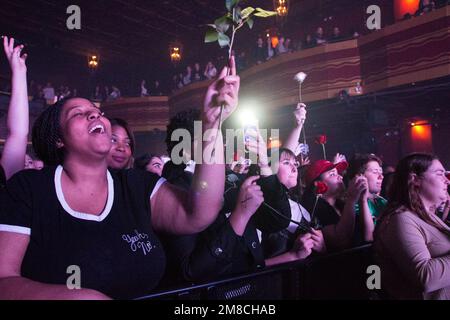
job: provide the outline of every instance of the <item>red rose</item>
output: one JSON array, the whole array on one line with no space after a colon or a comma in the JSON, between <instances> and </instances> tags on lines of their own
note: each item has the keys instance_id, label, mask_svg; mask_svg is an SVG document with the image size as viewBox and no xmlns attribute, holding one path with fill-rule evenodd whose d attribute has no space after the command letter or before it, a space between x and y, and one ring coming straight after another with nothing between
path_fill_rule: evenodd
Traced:
<instances>
[{"instance_id":1,"label":"red rose","mask_svg":"<svg viewBox=\"0 0 450 320\"><path fill-rule=\"evenodd\" d=\"M317 137L316 135L315 141L317 144L321 144L323 145L327 143L327 136L325 135L318 135Z\"/></svg>"},{"instance_id":2,"label":"red rose","mask_svg":"<svg viewBox=\"0 0 450 320\"><path fill-rule=\"evenodd\" d=\"M321 181L315 181L314 184L314 190L316 195L322 195L328 191L328 188L327 184Z\"/></svg>"}]
</instances>

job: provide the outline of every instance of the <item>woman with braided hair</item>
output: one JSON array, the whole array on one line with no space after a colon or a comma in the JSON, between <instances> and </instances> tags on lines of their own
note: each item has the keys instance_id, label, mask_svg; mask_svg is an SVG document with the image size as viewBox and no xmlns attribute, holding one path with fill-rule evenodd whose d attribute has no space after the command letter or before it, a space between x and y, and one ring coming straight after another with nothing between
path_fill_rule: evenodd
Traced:
<instances>
[{"instance_id":1,"label":"woman with braided hair","mask_svg":"<svg viewBox=\"0 0 450 320\"><path fill-rule=\"evenodd\" d=\"M230 77L226 66L216 81L210 85L207 91L202 112L203 128L206 142L202 145L204 163L197 165L192 186L188 191L178 189L153 173L131 170L108 171L107 156L111 148L111 124L89 100L78 98L67 99L49 107L36 122L33 131L33 145L38 156L49 166L40 171L23 171L8 182L0 203L0 299L89 299L132 298L145 295L155 288L162 276L165 266L165 254L155 233L187 234L198 233L214 221L221 207L225 181L223 142L219 121L228 118L237 106L240 81L232 57Z\"/></svg>"},{"instance_id":2,"label":"woman with braided hair","mask_svg":"<svg viewBox=\"0 0 450 320\"><path fill-rule=\"evenodd\" d=\"M14 48L15 39L4 36L3 41L4 51L12 71L12 90L8 113L7 121L8 135L4 145L3 152L0 159L0 179L9 179L17 172L24 169L25 157L28 137L29 117L29 111L27 87L27 72L26 61L27 55L22 53L24 46L20 45ZM0 186L4 184L5 181L0 181Z\"/></svg>"},{"instance_id":3,"label":"woman with braided hair","mask_svg":"<svg viewBox=\"0 0 450 320\"><path fill-rule=\"evenodd\" d=\"M393 185L391 189L388 206L381 216L375 230L375 251L380 264L383 287L392 298L401 299L450 299L450 229L436 214L436 208L448 198L448 189L449 181L445 175L445 169L437 157L431 155L418 153L410 155L401 160L396 168Z\"/></svg>"}]
</instances>

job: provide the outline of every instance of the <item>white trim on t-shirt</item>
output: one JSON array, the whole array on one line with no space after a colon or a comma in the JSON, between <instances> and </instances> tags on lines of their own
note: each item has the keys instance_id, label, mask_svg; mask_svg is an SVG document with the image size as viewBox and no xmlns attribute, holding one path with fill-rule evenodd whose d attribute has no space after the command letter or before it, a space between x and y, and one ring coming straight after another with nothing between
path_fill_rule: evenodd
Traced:
<instances>
[{"instance_id":1,"label":"white trim on t-shirt","mask_svg":"<svg viewBox=\"0 0 450 320\"><path fill-rule=\"evenodd\" d=\"M6 232L15 233L27 235L31 235L31 229L29 228L18 226L14 226L10 225L0 224L0 233L1 231Z\"/></svg>"},{"instance_id":2,"label":"white trim on t-shirt","mask_svg":"<svg viewBox=\"0 0 450 320\"><path fill-rule=\"evenodd\" d=\"M107 171L108 191L108 196L106 205L104 211L98 216L91 214L84 213L78 212L74 210L70 207L66 201L62 190L61 183L61 177L63 168L60 164L55 171L55 176L54 180L57 197L64 210L69 214L75 218L85 220L91 221L102 222L109 214L111 210L113 204L114 198L114 182L111 175L109 171Z\"/></svg>"},{"instance_id":3,"label":"white trim on t-shirt","mask_svg":"<svg viewBox=\"0 0 450 320\"><path fill-rule=\"evenodd\" d=\"M298 203L290 199L289 198L289 202L291 210L291 219L296 222L300 223L303 218L309 222L311 222L311 216L309 212L302 206ZM298 227L298 225L291 222L287 228L289 232L294 233Z\"/></svg>"},{"instance_id":4,"label":"white trim on t-shirt","mask_svg":"<svg viewBox=\"0 0 450 320\"><path fill-rule=\"evenodd\" d=\"M164 183L167 181L165 178L160 178L157 182L150 196L150 201L153 197Z\"/></svg>"}]
</instances>

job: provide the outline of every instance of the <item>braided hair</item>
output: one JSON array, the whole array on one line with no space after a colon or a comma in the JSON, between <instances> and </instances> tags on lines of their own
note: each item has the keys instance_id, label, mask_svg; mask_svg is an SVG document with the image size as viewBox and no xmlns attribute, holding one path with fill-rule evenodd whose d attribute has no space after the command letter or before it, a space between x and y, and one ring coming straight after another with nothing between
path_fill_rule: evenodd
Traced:
<instances>
[{"instance_id":1,"label":"braided hair","mask_svg":"<svg viewBox=\"0 0 450 320\"><path fill-rule=\"evenodd\" d=\"M71 98L67 98L61 100L45 109L37 119L34 124L32 130L32 143L34 151L38 158L42 160L45 165L57 165L62 164L64 157L64 152L63 148L58 148L56 143L62 139L60 124L60 118L62 109L65 104Z\"/></svg>"}]
</instances>

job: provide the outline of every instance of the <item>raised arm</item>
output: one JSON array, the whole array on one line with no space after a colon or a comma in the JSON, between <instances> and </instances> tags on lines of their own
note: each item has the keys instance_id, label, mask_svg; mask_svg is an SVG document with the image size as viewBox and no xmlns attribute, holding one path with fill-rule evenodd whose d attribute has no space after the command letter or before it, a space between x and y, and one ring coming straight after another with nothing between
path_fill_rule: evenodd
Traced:
<instances>
[{"instance_id":1,"label":"raised arm","mask_svg":"<svg viewBox=\"0 0 450 320\"><path fill-rule=\"evenodd\" d=\"M366 187L365 182L361 177L356 177L349 183L349 187L347 191L347 197L341 217L336 225L328 225L323 230L323 234L326 241L327 247L337 250L342 250L351 246L355 227L355 206L360 198Z\"/></svg>"},{"instance_id":2,"label":"raised arm","mask_svg":"<svg viewBox=\"0 0 450 320\"><path fill-rule=\"evenodd\" d=\"M361 222L361 230L356 231L362 233L363 241L368 242L373 242L373 234L375 227L374 222L369 206L368 202L370 197L370 194L368 186L367 178L363 176L360 177L364 180L365 187L367 188L363 191L359 201L360 214L359 218Z\"/></svg>"},{"instance_id":3,"label":"raised arm","mask_svg":"<svg viewBox=\"0 0 450 320\"><path fill-rule=\"evenodd\" d=\"M240 246L249 221L263 201L263 194L259 185L256 184L257 176L252 176L245 180L240 189L235 208L228 219L224 215L216 220L212 226L208 228L206 232L200 235L201 240L196 242L195 248L189 256L185 258L182 264L183 273L187 279L196 281L200 280L213 279L225 274L229 273L236 258L236 249ZM213 248L220 248L222 251L218 256Z\"/></svg>"},{"instance_id":4,"label":"raised arm","mask_svg":"<svg viewBox=\"0 0 450 320\"><path fill-rule=\"evenodd\" d=\"M27 54L21 55L22 45L14 48L14 38L9 39L5 36L3 40L4 51L10 65L12 73L12 92L8 110L7 125L8 131L2 156L0 162L5 172L6 178L8 179L17 172L24 169L25 158L29 127L29 111L27 85L27 70L25 60L26 62Z\"/></svg>"},{"instance_id":5,"label":"raised arm","mask_svg":"<svg viewBox=\"0 0 450 320\"><path fill-rule=\"evenodd\" d=\"M306 119L306 105L302 103L298 103L296 108L294 112L295 121L295 125L291 132L290 133L283 147L290 150L294 153L299 144L299 140L300 136L304 123Z\"/></svg>"},{"instance_id":6,"label":"raised arm","mask_svg":"<svg viewBox=\"0 0 450 320\"><path fill-rule=\"evenodd\" d=\"M261 134L258 128L254 135L256 135L255 139L250 139L246 146L249 151L257 155L257 163L260 168L260 172L261 176L266 177L272 175L273 173L269 164L269 161L267 153L267 145L264 139Z\"/></svg>"},{"instance_id":7,"label":"raised arm","mask_svg":"<svg viewBox=\"0 0 450 320\"><path fill-rule=\"evenodd\" d=\"M222 134L220 129L219 118L223 121L231 115L237 106L240 80L236 73L234 57L230 61L231 72L229 77L227 67L223 69L217 80L210 85L205 97L202 115L203 138L202 149L202 163L197 164L193 181L190 192L186 193L168 184L163 185L151 200L152 224L157 229L176 234L188 234L200 232L213 222L222 206L225 178L225 166ZM221 105L225 106L221 114Z\"/></svg>"}]
</instances>

